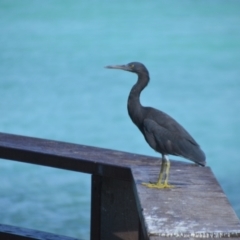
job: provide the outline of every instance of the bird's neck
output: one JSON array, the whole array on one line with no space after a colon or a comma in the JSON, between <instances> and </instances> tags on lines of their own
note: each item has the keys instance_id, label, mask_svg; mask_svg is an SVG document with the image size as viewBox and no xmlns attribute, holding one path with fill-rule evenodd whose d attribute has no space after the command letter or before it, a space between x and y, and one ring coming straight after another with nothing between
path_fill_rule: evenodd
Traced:
<instances>
[{"instance_id":1,"label":"bird's neck","mask_svg":"<svg viewBox=\"0 0 240 240\"><path fill-rule=\"evenodd\" d=\"M138 126L140 125L143 120L143 108L140 102L140 96L141 92L147 85L150 79L149 74L147 73L142 73L144 74L139 74L138 77L137 83L133 86L130 92L128 99L128 112L130 117L134 123Z\"/></svg>"}]
</instances>

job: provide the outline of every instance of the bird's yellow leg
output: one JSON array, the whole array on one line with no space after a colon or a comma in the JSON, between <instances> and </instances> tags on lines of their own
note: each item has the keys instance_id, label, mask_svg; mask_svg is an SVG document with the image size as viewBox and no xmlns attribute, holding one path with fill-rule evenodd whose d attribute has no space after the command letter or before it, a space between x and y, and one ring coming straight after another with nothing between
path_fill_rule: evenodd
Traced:
<instances>
[{"instance_id":1,"label":"bird's yellow leg","mask_svg":"<svg viewBox=\"0 0 240 240\"><path fill-rule=\"evenodd\" d=\"M157 183L142 183L143 185L148 187L151 188L156 188L161 189L166 188L164 184L163 178L165 174L165 172L164 174L166 166L164 161L162 161L161 169L159 175Z\"/></svg>"},{"instance_id":2,"label":"bird's yellow leg","mask_svg":"<svg viewBox=\"0 0 240 240\"><path fill-rule=\"evenodd\" d=\"M160 172L157 183L142 183L143 185L148 187L151 188L156 188L160 189L167 188L173 188L173 186L168 184L169 173L170 169L170 162L167 157L163 155L162 160L162 164Z\"/></svg>"},{"instance_id":3,"label":"bird's yellow leg","mask_svg":"<svg viewBox=\"0 0 240 240\"><path fill-rule=\"evenodd\" d=\"M174 186L169 184L168 182L170 169L170 161L167 159L165 163L165 179L163 183L164 188L173 188Z\"/></svg>"},{"instance_id":4,"label":"bird's yellow leg","mask_svg":"<svg viewBox=\"0 0 240 240\"><path fill-rule=\"evenodd\" d=\"M166 167L166 161L164 160L162 160L162 164L159 175L158 180L156 184L160 185L161 184L163 183L163 179L165 174L166 169L165 171Z\"/></svg>"}]
</instances>

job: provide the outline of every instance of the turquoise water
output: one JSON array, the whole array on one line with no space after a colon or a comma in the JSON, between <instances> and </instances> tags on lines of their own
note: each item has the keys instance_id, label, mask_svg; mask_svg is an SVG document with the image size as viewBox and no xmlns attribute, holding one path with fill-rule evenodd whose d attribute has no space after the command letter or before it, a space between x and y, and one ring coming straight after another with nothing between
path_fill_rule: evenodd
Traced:
<instances>
[{"instance_id":1,"label":"turquoise water","mask_svg":"<svg viewBox=\"0 0 240 240\"><path fill-rule=\"evenodd\" d=\"M132 61L142 61L149 69L151 76L151 83L141 96L142 104L156 107L168 113L178 120L198 141L207 155L207 161L228 197L236 212L240 217L240 160L240 112L240 1L234 1L125 1L59 1L53 0L46 3L39 1L21 1L1 0L0 8L0 131L4 132L76 143L157 156L155 152L148 146L139 132L127 115L126 102L129 91L136 79L135 75L126 72L105 70L103 67L110 64L123 64ZM90 176L83 174L3 160L0 160L0 223L15 225L47 231L85 239L89 239L90 205Z\"/></svg>"}]
</instances>

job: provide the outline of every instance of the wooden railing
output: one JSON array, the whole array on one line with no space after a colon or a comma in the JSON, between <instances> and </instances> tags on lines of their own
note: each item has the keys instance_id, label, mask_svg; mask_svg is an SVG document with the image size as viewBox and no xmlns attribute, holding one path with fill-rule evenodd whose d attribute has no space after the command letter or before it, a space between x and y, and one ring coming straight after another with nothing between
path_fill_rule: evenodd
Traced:
<instances>
[{"instance_id":1,"label":"wooden railing","mask_svg":"<svg viewBox=\"0 0 240 240\"><path fill-rule=\"evenodd\" d=\"M170 183L176 187L169 190L148 189L140 182L156 181L160 163L156 158L123 152L61 142L0 133L0 158L35 164L80 172L92 174L91 209L91 239L111 240L130 239L149 240L172 239L225 238L240 238L240 222L209 167L199 167L194 164L172 161L170 177ZM74 239L69 237L1 224L0 217L0 239L12 240L27 239Z\"/></svg>"}]
</instances>

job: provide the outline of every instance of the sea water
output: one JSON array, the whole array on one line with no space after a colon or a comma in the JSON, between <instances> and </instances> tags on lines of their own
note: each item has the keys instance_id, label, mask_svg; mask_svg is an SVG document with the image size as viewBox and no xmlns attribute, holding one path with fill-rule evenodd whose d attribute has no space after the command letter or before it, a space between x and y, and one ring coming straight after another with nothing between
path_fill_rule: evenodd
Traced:
<instances>
[{"instance_id":1,"label":"sea water","mask_svg":"<svg viewBox=\"0 0 240 240\"><path fill-rule=\"evenodd\" d=\"M46 2L25 0L19 1L1 0L0 8L0 131L10 133L114 149L155 156L159 156L147 144L138 130L129 119L126 108L127 97L131 87L136 82L136 76L130 73L104 69L104 65L123 64L133 61L143 62L150 71L151 82L141 95L142 104L163 110L179 121L193 136L199 143L206 154L208 163L229 199L239 217L240 215L240 110L240 1L136 1L59 1L53 0ZM0 163L0 223L8 224L41 230L89 240L90 212L90 175L15 162L2 159Z\"/></svg>"}]
</instances>

